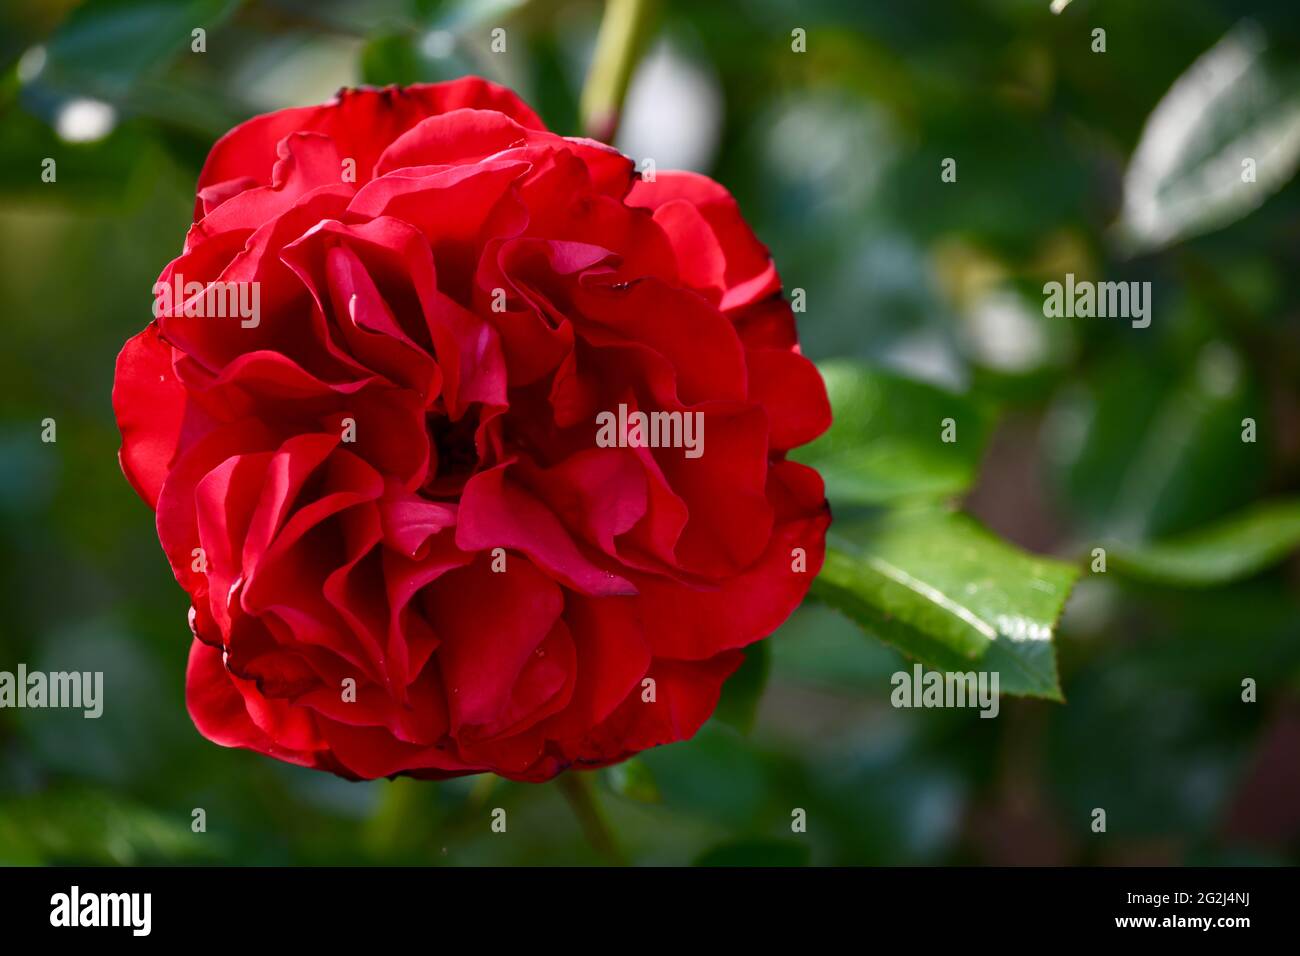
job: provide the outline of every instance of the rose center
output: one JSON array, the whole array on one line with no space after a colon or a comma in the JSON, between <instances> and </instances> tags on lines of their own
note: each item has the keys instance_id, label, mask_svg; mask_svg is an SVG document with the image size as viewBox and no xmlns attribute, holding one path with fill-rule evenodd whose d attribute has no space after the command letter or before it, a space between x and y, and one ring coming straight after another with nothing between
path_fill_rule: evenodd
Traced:
<instances>
[{"instance_id":1,"label":"rose center","mask_svg":"<svg viewBox=\"0 0 1300 956\"><path fill-rule=\"evenodd\" d=\"M478 407L473 405L459 420L453 421L442 411L433 411L426 414L426 425L431 447L431 458L429 474L421 490L428 496L435 498L456 498L466 482L476 471L479 461L475 438L479 422Z\"/></svg>"}]
</instances>

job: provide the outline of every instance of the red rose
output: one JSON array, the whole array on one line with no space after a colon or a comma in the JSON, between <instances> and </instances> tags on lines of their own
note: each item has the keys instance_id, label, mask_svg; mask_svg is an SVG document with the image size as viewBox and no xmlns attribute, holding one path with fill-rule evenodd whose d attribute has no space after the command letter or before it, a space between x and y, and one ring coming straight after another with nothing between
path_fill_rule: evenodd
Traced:
<instances>
[{"instance_id":1,"label":"red rose","mask_svg":"<svg viewBox=\"0 0 1300 956\"><path fill-rule=\"evenodd\" d=\"M798 351L794 322L771 261L722 187L698 174L666 173L642 182L628 157L594 141L555 136L509 91L478 79L400 89L343 91L331 104L260 115L215 144L199 179L194 225L156 287L155 320L118 357L114 395L124 473L156 513L160 541L192 604L187 696L192 719L208 739L358 779L398 774L435 778L484 771L540 782L571 766L607 765L649 747L690 737L710 714L744 647L770 634L796 607L820 567L829 515L819 475L785 456L826 429L830 414L819 373Z\"/></svg>"}]
</instances>

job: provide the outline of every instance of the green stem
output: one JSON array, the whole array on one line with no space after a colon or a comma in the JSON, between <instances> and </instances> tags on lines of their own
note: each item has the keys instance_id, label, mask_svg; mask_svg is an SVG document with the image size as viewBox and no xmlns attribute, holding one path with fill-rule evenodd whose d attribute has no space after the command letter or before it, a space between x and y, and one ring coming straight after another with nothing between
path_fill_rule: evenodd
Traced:
<instances>
[{"instance_id":1,"label":"green stem","mask_svg":"<svg viewBox=\"0 0 1300 956\"><path fill-rule=\"evenodd\" d=\"M619 124L623 104L636 62L642 50L651 22L652 0L607 0L597 39L592 63L581 95L580 108L583 129L587 136L605 142L612 141Z\"/></svg>"},{"instance_id":2,"label":"green stem","mask_svg":"<svg viewBox=\"0 0 1300 956\"><path fill-rule=\"evenodd\" d=\"M622 865L626 863L593 792L588 774L571 770L560 775L555 781L576 816L587 840L595 850L615 864Z\"/></svg>"}]
</instances>

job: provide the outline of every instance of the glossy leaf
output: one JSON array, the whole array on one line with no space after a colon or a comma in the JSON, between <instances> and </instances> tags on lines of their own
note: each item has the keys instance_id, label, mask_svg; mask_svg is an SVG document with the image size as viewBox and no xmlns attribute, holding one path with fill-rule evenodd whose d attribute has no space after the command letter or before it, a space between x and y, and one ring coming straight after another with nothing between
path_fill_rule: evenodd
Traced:
<instances>
[{"instance_id":1,"label":"glossy leaf","mask_svg":"<svg viewBox=\"0 0 1300 956\"><path fill-rule=\"evenodd\" d=\"M833 528L826 561L813 592L851 617L871 633L932 668L997 672L1002 693L1061 699L1053 643L1055 627L1078 572L1075 566L1029 554L995 537L967 515L939 510L894 512Z\"/></svg>"},{"instance_id":2,"label":"glossy leaf","mask_svg":"<svg viewBox=\"0 0 1300 956\"><path fill-rule=\"evenodd\" d=\"M1293 75L1282 76L1272 69L1265 55L1266 37L1256 25L1247 22L1233 29L1178 78L1148 119L1125 176L1125 202L1120 225L1122 235L1135 250L1148 250L1226 225L1253 210L1290 179L1300 161L1300 85Z\"/></svg>"}]
</instances>

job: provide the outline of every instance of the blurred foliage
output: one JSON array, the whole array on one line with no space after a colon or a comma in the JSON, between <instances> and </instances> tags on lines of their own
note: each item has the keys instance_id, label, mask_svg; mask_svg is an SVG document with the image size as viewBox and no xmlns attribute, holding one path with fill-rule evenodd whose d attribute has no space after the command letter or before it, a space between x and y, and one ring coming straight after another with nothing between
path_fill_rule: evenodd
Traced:
<instances>
[{"instance_id":1,"label":"blurred foliage","mask_svg":"<svg viewBox=\"0 0 1300 956\"><path fill-rule=\"evenodd\" d=\"M588 776L623 854L637 864L1300 862L1295 774L1300 632L1296 497L1300 490L1300 93L1300 7L1291 0L1076 0L1054 16L1047 0L663 2L616 141L631 156L700 169L726 184L776 258L787 289L804 289L803 349L824 366L838 415L832 432L800 454L827 474L839 545L819 586L854 619L814 600L748 656L713 720L692 740ZM324 100L343 84L430 81L474 72L513 86L560 132L578 133L578 104L602 10L596 0L88 0L8 0L0 9L0 307L8 340L0 355L0 668L103 669L109 705L99 721L64 712L0 710L0 863L603 863L557 788L493 780L346 782L203 742L185 716L186 603L158 548L149 514L120 476L109 393L116 350L147 321L151 283L182 244L198 169L215 136L257 111ZM1013 614L1054 641L1028 642L1042 666L1020 691L1065 700L1006 699L996 721L965 711L890 708L890 674L937 647L960 648L980 630L922 612L877 572L883 561L944 589L992 581L981 615ZM1043 317L1041 286L1065 275L1153 283L1153 323ZM937 444L941 418L959 420L959 442ZM489 30L507 27L508 52L491 54ZM1091 808L1107 808L1109 833L1091 833ZM508 834L490 832L491 808L508 810ZM58 157L58 183L41 182L43 158ZM57 444L39 441L43 418L57 419ZM1256 183L1241 183L1242 154L1256 159ZM1076 571L1083 575L1058 624L1060 601ZM793 28L807 30L807 53L791 52ZM1093 548L1108 548L1107 572L1093 572ZM943 159L956 159L956 182L940 181ZM807 833L790 832L795 810L807 812ZM191 52L194 28L206 30L206 52ZM1106 52L1091 51L1096 27L1106 29ZM1256 682L1257 702L1242 702L1243 680ZM191 830L194 809L206 811L206 833Z\"/></svg>"},{"instance_id":2,"label":"blurred foliage","mask_svg":"<svg viewBox=\"0 0 1300 956\"><path fill-rule=\"evenodd\" d=\"M949 497L965 492L974 480L992 421L986 410L974 401L921 382L914 382L855 363L841 360L821 364L821 370L835 415L830 428L819 439L795 451L792 457L819 470L830 498L841 506L877 505ZM944 421L952 419L952 441L942 441Z\"/></svg>"}]
</instances>

